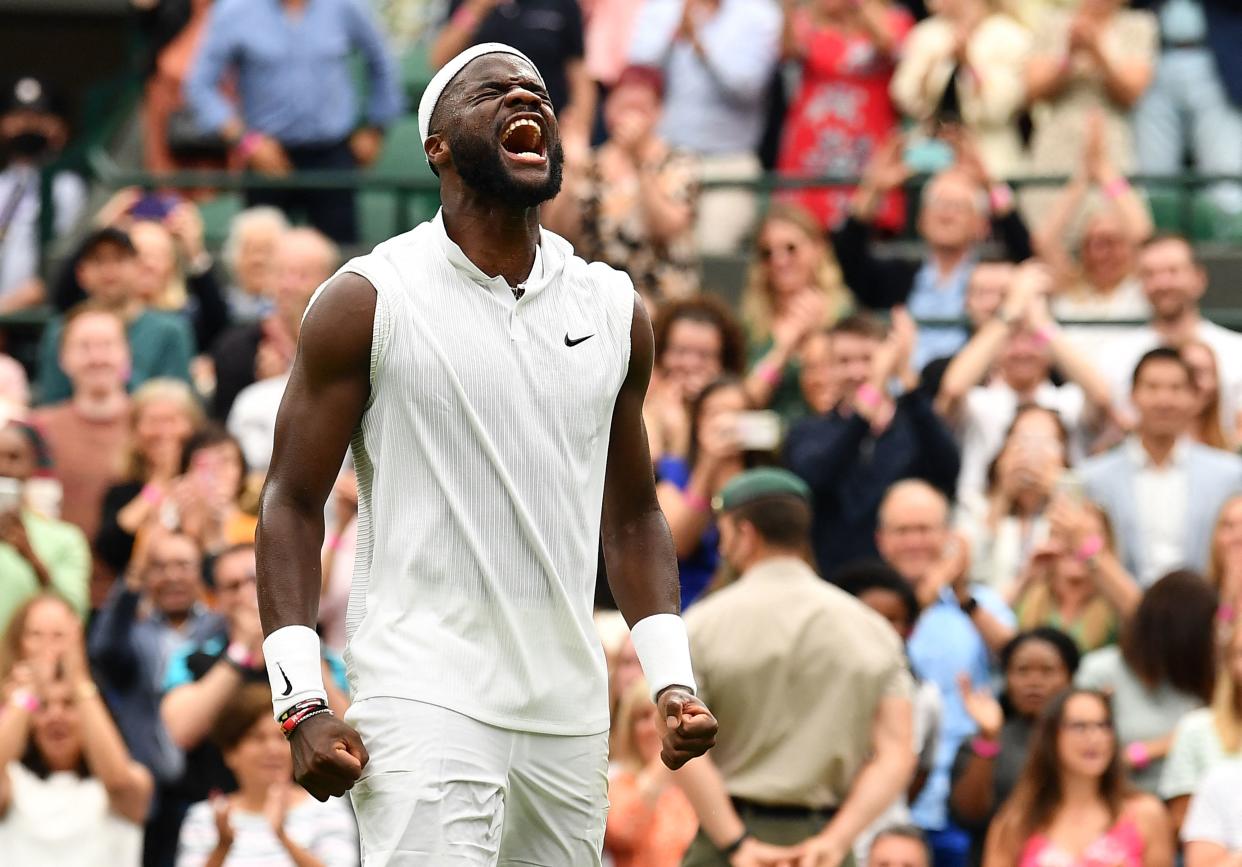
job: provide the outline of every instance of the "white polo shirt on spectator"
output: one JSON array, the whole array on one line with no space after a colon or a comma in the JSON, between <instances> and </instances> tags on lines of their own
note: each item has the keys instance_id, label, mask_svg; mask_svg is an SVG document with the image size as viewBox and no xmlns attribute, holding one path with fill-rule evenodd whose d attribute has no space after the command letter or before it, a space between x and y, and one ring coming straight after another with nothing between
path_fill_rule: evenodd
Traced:
<instances>
[{"instance_id":1,"label":"white polo shirt on spectator","mask_svg":"<svg viewBox=\"0 0 1242 867\"><path fill-rule=\"evenodd\" d=\"M1242 761L1229 761L1214 768L1203 780L1191 801L1180 835L1182 843L1205 842L1220 845L1231 853L1242 851L1242 799L1237 795L1242 789Z\"/></svg>"},{"instance_id":2,"label":"white polo shirt on spectator","mask_svg":"<svg viewBox=\"0 0 1242 867\"><path fill-rule=\"evenodd\" d=\"M961 466L957 491L959 501L972 501L986 495L988 468L1003 447L1007 432L1014 419L1019 403L1018 393L1004 382L995 382L989 385L972 388L967 394L963 404L958 434L962 445ZM1068 383L1061 386L1046 381L1036 388L1032 402L1058 413L1070 434L1070 459L1075 460L1084 454L1082 435L1087 406L1085 394L1076 384Z\"/></svg>"},{"instance_id":3,"label":"white polo shirt on spectator","mask_svg":"<svg viewBox=\"0 0 1242 867\"><path fill-rule=\"evenodd\" d=\"M1084 352L1109 383L1114 407L1133 413L1130 397L1133 372L1139 361L1145 353L1165 344L1153 327L1147 326L1133 329L1126 328L1114 338L1085 340L1078 334L1073 335L1078 348ZM1197 330L1197 337L1211 348L1216 356L1220 396L1220 418L1226 430L1231 430L1238 413L1242 408L1242 335L1203 319Z\"/></svg>"},{"instance_id":4,"label":"white polo shirt on spectator","mask_svg":"<svg viewBox=\"0 0 1242 867\"><path fill-rule=\"evenodd\" d=\"M1138 469L1133 482L1140 533L1139 544L1145 549L1142 561L1145 565L1145 573L1137 576L1141 586L1147 587L1169 572L1186 565L1186 523L1190 493L1185 440L1177 442L1163 467L1155 465L1137 438L1132 437L1121 446Z\"/></svg>"}]
</instances>

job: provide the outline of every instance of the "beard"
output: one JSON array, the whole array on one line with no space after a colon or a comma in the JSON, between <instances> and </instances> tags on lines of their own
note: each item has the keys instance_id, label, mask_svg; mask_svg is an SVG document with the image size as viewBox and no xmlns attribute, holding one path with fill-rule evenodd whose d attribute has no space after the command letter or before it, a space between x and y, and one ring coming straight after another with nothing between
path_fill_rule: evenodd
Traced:
<instances>
[{"instance_id":1,"label":"beard","mask_svg":"<svg viewBox=\"0 0 1242 867\"><path fill-rule=\"evenodd\" d=\"M492 139L474 135L455 127L451 127L447 138L455 169L466 185L480 195L514 206L524 208L535 207L556 197L562 187L563 173L563 150L559 137L549 141L547 147L548 173L544 179L535 183L521 181L514 177L506 165L499 145Z\"/></svg>"}]
</instances>

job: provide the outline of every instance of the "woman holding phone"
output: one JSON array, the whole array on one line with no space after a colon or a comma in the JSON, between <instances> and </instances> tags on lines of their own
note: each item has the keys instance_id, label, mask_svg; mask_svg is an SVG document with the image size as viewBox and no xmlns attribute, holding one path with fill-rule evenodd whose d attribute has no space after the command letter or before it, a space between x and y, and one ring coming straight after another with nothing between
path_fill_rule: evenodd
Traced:
<instances>
[{"instance_id":1,"label":"woman holding phone","mask_svg":"<svg viewBox=\"0 0 1242 867\"><path fill-rule=\"evenodd\" d=\"M658 499L670 527L679 559L682 608L690 605L706 591L720 564L719 539L712 507L713 498L736 475L748 468L770 462L779 443L780 429L775 414L750 412L746 392L739 378L726 375L707 385L700 393L691 410L690 450L684 461L662 461L662 479L657 485Z\"/></svg>"}]
</instances>

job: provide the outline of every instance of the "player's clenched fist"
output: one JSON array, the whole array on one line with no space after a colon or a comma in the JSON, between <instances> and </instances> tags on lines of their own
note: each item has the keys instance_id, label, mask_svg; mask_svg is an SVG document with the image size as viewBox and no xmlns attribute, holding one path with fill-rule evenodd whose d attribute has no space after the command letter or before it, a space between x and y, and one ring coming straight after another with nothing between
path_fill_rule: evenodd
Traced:
<instances>
[{"instance_id":1,"label":"player's clenched fist","mask_svg":"<svg viewBox=\"0 0 1242 867\"><path fill-rule=\"evenodd\" d=\"M351 727L330 714L321 714L298 725L290 738L295 780L309 793L321 802L332 796L341 796L359 779L369 759L367 752L358 733Z\"/></svg>"},{"instance_id":2,"label":"player's clenched fist","mask_svg":"<svg viewBox=\"0 0 1242 867\"><path fill-rule=\"evenodd\" d=\"M680 768L691 759L702 755L715 745L718 723L705 704L685 689L674 686L662 690L657 699L658 717L666 721L662 737L661 758L666 766L673 770Z\"/></svg>"}]
</instances>

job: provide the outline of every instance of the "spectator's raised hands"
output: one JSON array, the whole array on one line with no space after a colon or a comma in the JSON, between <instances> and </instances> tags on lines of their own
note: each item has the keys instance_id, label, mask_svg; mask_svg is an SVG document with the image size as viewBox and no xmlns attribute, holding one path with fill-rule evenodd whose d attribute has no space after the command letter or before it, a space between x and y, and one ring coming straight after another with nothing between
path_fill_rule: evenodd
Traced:
<instances>
[{"instance_id":1,"label":"spectator's raised hands","mask_svg":"<svg viewBox=\"0 0 1242 867\"><path fill-rule=\"evenodd\" d=\"M1003 708L988 688L975 688L969 676L964 673L958 675L958 685L964 708L977 727L979 735L983 738L994 741L998 738L1004 721Z\"/></svg>"},{"instance_id":2,"label":"spectator's raised hands","mask_svg":"<svg viewBox=\"0 0 1242 867\"><path fill-rule=\"evenodd\" d=\"M143 190L138 187L131 186L118 189L99 210L96 214L94 222L100 227L116 226L127 220L132 209L144 196Z\"/></svg>"},{"instance_id":3,"label":"spectator's raised hands","mask_svg":"<svg viewBox=\"0 0 1242 867\"><path fill-rule=\"evenodd\" d=\"M894 134L874 151L863 172L861 188L877 193L886 193L901 186L911 177L911 170L904 160L904 137L898 134Z\"/></svg>"},{"instance_id":4,"label":"spectator's raised hands","mask_svg":"<svg viewBox=\"0 0 1242 867\"><path fill-rule=\"evenodd\" d=\"M184 259L191 263L205 252L204 235L204 224L199 210L192 202L182 201L173 207L163 221Z\"/></svg>"},{"instance_id":5,"label":"spectator's raised hands","mask_svg":"<svg viewBox=\"0 0 1242 867\"><path fill-rule=\"evenodd\" d=\"M826 316L826 300L822 292L808 287L791 300L787 308L772 325L773 342L782 349L791 352L796 351L805 338L822 325Z\"/></svg>"},{"instance_id":6,"label":"spectator's raised hands","mask_svg":"<svg viewBox=\"0 0 1242 867\"><path fill-rule=\"evenodd\" d=\"M273 784L269 787L265 801L264 810L264 815L269 823L274 834L278 839L283 836L288 812L290 789L285 782L281 781Z\"/></svg>"},{"instance_id":7,"label":"spectator's raised hands","mask_svg":"<svg viewBox=\"0 0 1242 867\"><path fill-rule=\"evenodd\" d=\"M234 841L234 832L231 822L232 805L229 798L217 791L210 796L210 800L217 833L217 851L227 852L231 847Z\"/></svg>"}]
</instances>

